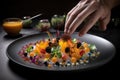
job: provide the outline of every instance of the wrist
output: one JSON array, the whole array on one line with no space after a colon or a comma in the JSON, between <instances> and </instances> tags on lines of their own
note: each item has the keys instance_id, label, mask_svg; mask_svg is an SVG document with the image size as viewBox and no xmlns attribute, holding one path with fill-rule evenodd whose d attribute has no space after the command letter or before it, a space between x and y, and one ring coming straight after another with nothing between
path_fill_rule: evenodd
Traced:
<instances>
[{"instance_id":1,"label":"wrist","mask_svg":"<svg viewBox=\"0 0 120 80\"><path fill-rule=\"evenodd\" d=\"M100 0L111 9L115 7L120 4L120 1L118 0Z\"/></svg>"}]
</instances>

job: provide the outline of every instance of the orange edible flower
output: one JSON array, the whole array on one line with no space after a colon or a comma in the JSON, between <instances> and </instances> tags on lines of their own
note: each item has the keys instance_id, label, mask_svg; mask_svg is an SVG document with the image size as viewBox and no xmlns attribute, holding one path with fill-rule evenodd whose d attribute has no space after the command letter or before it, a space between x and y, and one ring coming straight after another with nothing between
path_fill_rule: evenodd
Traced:
<instances>
[{"instance_id":1,"label":"orange edible flower","mask_svg":"<svg viewBox=\"0 0 120 80\"><path fill-rule=\"evenodd\" d=\"M72 57L71 60L72 63L74 63L78 60L74 57Z\"/></svg>"},{"instance_id":2,"label":"orange edible flower","mask_svg":"<svg viewBox=\"0 0 120 80\"><path fill-rule=\"evenodd\" d=\"M30 56L33 57L35 56L35 53L34 52L30 52Z\"/></svg>"},{"instance_id":3,"label":"orange edible flower","mask_svg":"<svg viewBox=\"0 0 120 80\"><path fill-rule=\"evenodd\" d=\"M51 61L54 63L56 63L58 61L57 57L53 57Z\"/></svg>"}]
</instances>

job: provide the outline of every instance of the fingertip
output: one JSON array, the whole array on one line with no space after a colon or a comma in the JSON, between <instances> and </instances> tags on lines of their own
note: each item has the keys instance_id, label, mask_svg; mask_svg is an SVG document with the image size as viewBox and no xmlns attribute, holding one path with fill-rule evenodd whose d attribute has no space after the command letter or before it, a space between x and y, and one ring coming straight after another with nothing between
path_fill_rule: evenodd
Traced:
<instances>
[{"instance_id":1,"label":"fingertip","mask_svg":"<svg viewBox=\"0 0 120 80\"><path fill-rule=\"evenodd\" d=\"M69 29L67 30L67 34L71 35L71 33Z\"/></svg>"},{"instance_id":2,"label":"fingertip","mask_svg":"<svg viewBox=\"0 0 120 80\"><path fill-rule=\"evenodd\" d=\"M105 31L106 30L106 26L105 25L101 25L100 27L99 25L99 29L102 31Z\"/></svg>"},{"instance_id":3,"label":"fingertip","mask_svg":"<svg viewBox=\"0 0 120 80\"><path fill-rule=\"evenodd\" d=\"M69 31L68 30L64 30L64 34L69 34Z\"/></svg>"},{"instance_id":4,"label":"fingertip","mask_svg":"<svg viewBox=\"0 0 120 80\"><path fill-rule=\"evenodd\" d=\"M64 28L64 33L66 33L66 30Z\"/></svg>"},{"instance_id":5,"label":"fingertip","mask_svg":"<svg viewBox=\"0 0 120 80\"><path fill-rule=\"evenodd\" d=\"M86 33L80 31L78 35L81 37Z\"/></svg>"},{"instance_id":6,"label":"fingertip","mask_svg":"<svg viewBox=\"0 0 120 80\"><path fill-rule=\"evenodd\" d=\"M65 32L67 35L68 29L65 28L64 30L64 34Z\"/></svg>"},{"instance_id":7,"label":"fingertip","mask_svg":"<svg viewBox=\"0 0 120 80\"><path fill-rule=\"evenodd\" d=\"M104 32L106 30L106 26L104 26L103 29Z\"/></svg>"},{"instance_id":8,"label":"fingertip","mask_svg":"<svg viewBox=\"0 0 120 80\"><path fill-rule=\"evenodd\" d=\"M84 36L82 34L78 34L79 38L80 37Z\"/></svg>"}]
</instances>

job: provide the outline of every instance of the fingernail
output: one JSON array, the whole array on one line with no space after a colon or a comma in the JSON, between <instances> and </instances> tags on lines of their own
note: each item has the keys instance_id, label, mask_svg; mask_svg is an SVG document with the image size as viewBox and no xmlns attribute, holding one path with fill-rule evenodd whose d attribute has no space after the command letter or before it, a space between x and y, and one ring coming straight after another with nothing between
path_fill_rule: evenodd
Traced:
<instances>
[{"instance_id":1,"label":"fingernail","mask_svg":"<svg viewBox=\"0 0 120 80\"><path fill-rule=\"evenodd\" d=\"M80 34L78 34L81 38L83 35L79 33Z\"/></svg>"},{"instance_id":2,"label":"fingernail","mask_svg":"<svg viewBox=\"0 0 120 80\"><path fill-rule=\"evenodd\" d=\"M64 29L64 34L66 32Z\"/></svg>"},{"instance_id":3,"label":"fingernail","mask_svg":"<svg viewBox=\"0 0 120 80\"><path fill-rule=\"evenodd\" d=\"M64 33L66 33L66 29L65 28Z\"/></svg>"},{"instance_id":4,"label":"fingernail","mask_svg":"<svg viewBox=\"0 0 120 80\"><path fill-rule=\"evenodd\" d=\"M69 34L70 34L70 33L69 29L66 33Z\"/></svg>"},{"instance_id":5,"label":"fingernail","mask_svg":"<svg viewBox=\"0 0 120 80\"><path fill-rule=\"evenodd\" d=\"M103 31L107 30L106 29L106 26L104 26Z\"/></svg>"}]
</instances>

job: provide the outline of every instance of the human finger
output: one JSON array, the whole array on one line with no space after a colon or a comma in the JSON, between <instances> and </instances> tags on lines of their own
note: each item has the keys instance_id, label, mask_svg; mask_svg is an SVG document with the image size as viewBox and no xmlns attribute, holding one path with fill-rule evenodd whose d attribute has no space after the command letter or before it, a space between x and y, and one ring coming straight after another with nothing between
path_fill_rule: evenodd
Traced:
<instances>
[{"instance_id":1,"label":"human finger","mask_svg":"<svg viewBox=\"0 0 120 80\"><path fill-rule=\"evenodd\" d=\"M81 0L73 9L69 11L67 15L66 20L66 22L72 13L72 12L76 11L74 10L76 9L80 6L83 6L87 1L88 0Z\"/></svg>"},{"instance_id":2,"label":"human finger","mask_svg":"<svg viewBox=\"0 0 120 80\"><path fill-rule=\"evenodd\" d=\"M78 14L85 8L85 3L88 1L86 0L83 1L79 3L78 4L75 8L72 8L74 9L70 11L67 16L65 27L64 32L68 32L67 31L70 25Z\"/></svg>"},{"instance_id":3,"label":"human finger","mask_svg":"<svg viewBox=\"0 0 120 80\"><path fill-rule=\"evenodd\" d=\"M88 20L81 30L79 32L79 36L82 36L88 32L92 27L99 19L100 15L99 12L95 12L97 13L94 13L91 15L90 16L89 20Z\"/></svg>"},{"instance_id":4,"label":"human finger","mask_svg":"<svg viewBox=\"0 0 120 80\"><path fill-rule=\"evenodd\" d=\"M104 31L104 29L105 31L110 20L110 14L108 14L106 18L102 19L99 20L100 24L99 29Z\"/></svg>"},{"instance_id":5,"label":"human finger","mask_svg":"<svg viewBox=\"0 0 120 80\"><path fill-rule=\"evenodd\" d=\"M67 33L72 34L81 23L91 14L97 9L98 3L97 5L96 1L92 1L89 5L89 6L85 8L82 12L77 15L77 16L71 24L69 28Z\"/></svg>"}]
</instances>

